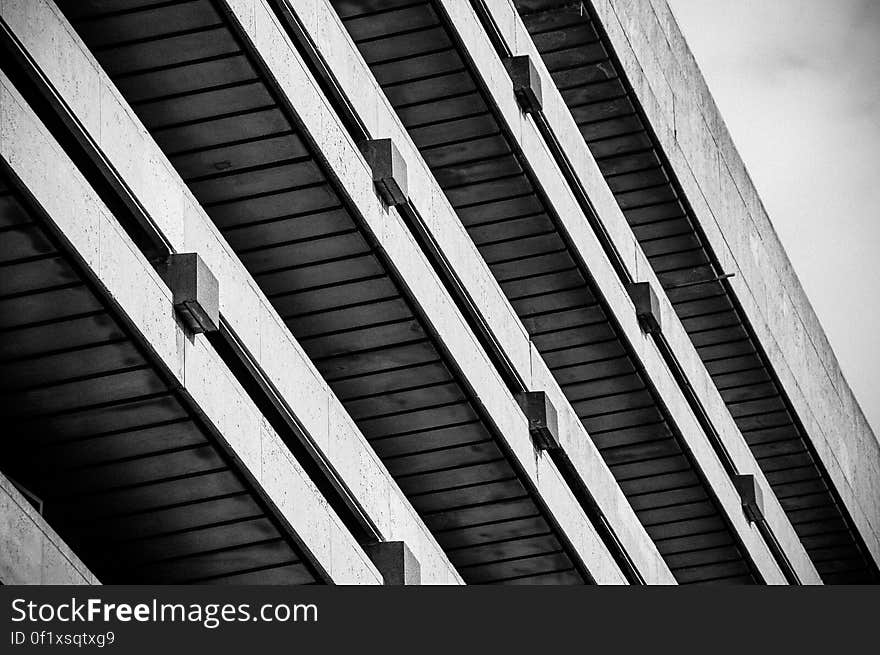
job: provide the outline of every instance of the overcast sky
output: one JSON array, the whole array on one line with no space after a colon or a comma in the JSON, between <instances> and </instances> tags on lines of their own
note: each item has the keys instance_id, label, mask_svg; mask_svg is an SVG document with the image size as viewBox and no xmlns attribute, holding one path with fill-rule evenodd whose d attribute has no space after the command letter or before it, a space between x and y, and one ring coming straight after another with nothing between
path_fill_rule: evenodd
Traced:
<instances>
[{"instance_id":1,"label":"overcast sky","mask_svg":"<svg viewBox=\"0 0 880 655\"><path fill-rule=\"evenodd\" d=\"M854 391L876 434L880 437L880 0L668 0L701 68L773 222Z\"/></svg>"}]
</instances>

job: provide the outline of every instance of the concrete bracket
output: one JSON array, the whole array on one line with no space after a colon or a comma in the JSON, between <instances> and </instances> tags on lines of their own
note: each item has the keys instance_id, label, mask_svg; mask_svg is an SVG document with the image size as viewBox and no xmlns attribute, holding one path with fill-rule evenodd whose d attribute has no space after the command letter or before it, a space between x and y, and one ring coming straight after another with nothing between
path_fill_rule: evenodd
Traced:
<instances>
[{"instance_id":1,"label":"concrete bracket","mask_svg":"<svg viewBox=\"0 0 880 655\"><path fill-rule=\"evenodd\" d=\"M389 541L369 544L363 547L366 553L383 576L386 585L395 586L421 585L420 564L404 541Z\"/></svg>"},{"instance_id":2,"label":"concrete bracket","mask_svg":"<svg viewBox=\"0 0 880 655\"><path fill-rule=\"evenodd\" d=\"M193 333L211 332L219 329L219 285L217 279L197 253L178 253L170 256L159 268L160 274L173 293L173 304L187 326Z\"/></svg>"},{"instance_id":3,"label":"concrete bracket","mask_svg":"<svg viewBox=\"0 0 880 655\"><path fill-rule=\"evenodd\" d=\"M529 431L537 447L541 450L555 450L561 448L558 429L557 413L548 395L542 391L537 392L528 392L517 394L517 401L525 414L529 425Z\"/></svg>"},{"instance_id":4,"label":"concrete bracket","mask_svg":"<svg viewBox=\"0 0 880 655\"><path fill-rule=\"evenodd\" d=\"M744 511L749 520L753 522L761 522L765 519L764 510L763 495L760 487L754 475L738 475L734 477L734 483L741 500Z\"/></svg>"},{"instance_id":5,"label":"concrete bracket","mask_svg":"<svg viewBox=\"0 0 880 655\"><path fill-rule=\"evenodd\" d=\"M662 330L661 311L658 297L648 282L640 282L627 285L627 291L635 307L637 317L642 328L647 334L660 334Z\"/></svg>"},{"instance_id":6,"label":"concrete bracket","mask_svg":"<svg viewBox=\"0 0 880 655\"><path fill-rule=\"evenodd\" d=\"M391 139L376 139L364 141L359 144L360 149L372 171L373 180L383 199L389 206L398 206L408 203L408 188L406 163L399 151Z\"/></svg>"},{"instance_id":7,"label":"concrete bracket","mask_svg":"<svg viewBox=\"0 0 880 655\"><path fill-rule=\"evenodd\" d=\"M531 59L527 54L506 59L505 66L511 78L513 85L513 89L522 110L526 113L536 113L542 111L543 103L541 81L537 71Z\"/></svg>"}]
</instances>

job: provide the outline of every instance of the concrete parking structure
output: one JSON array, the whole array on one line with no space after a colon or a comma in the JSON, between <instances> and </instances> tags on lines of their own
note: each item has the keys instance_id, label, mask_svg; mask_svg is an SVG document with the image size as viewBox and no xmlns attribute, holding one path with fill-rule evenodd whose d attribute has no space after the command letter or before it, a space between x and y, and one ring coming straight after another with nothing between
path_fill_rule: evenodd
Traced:
<instances>
[{"instance_id":1,"label":"concrete parking structure","mask_svg":"<svg viewBox=\"0 0 880 655\"><path fill-rule=\"evenodd\" d=\"M0 209L0 366L5 439L0 468L18 494L33 494L42 531L82 560L71 565L86 582L296 583L547 584L825 583L877 581L880 556L880 448L845 383L775 236L765 238L747 177L679 36L656 37L677 29L663 0L621 2L344 0L6 1L0 3L2 195ZM178 305L167 274L170 258L187 254L216 285L216 315L202 325ZM538 391L555 421L539 439L525 397ZM756 237L786 272L770 279L750 263ZM771 315L766 296L779 284L800 311ZM670 121L702 124L712 139L671 135ZM659 96L660 77L685 67L687 81ZM796 360L782 329L818 347ZM634 305L636 283L651 298L647 311ZM746 477L763 502L759 508L743 490ZM731 177L704 178L721 161ZM644 62L657 58L677 61L665 71Z\"/></svg>"}]
</instances>

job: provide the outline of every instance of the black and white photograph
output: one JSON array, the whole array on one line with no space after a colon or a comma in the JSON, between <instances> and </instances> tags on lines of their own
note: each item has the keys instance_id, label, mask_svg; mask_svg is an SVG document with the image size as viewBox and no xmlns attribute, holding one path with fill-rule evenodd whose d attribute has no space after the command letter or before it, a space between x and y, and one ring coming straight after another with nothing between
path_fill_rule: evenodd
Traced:
<instances>
[{"instance_id":1,"label":"black and white photograph","mask_svg":"<svg viewBox=\"0 0 880 655\"><path fill-rule=\"evenodd\" d=\"M566 650L623 648L582 639L589 625L630 640L675 626L696 643L700 627L740 638L768 623L779 636L846 633L837 619L870 631L880 597L880 3L876 0L0 0L0 603L2 652L88 648L121 652L202 649L214 654L262 647L364 649L376 637L390 650L427 652L449 639L466 651L545 649L548 630ZM758 591L758 586L827 588Z\"/></svg>"}]
</instances>

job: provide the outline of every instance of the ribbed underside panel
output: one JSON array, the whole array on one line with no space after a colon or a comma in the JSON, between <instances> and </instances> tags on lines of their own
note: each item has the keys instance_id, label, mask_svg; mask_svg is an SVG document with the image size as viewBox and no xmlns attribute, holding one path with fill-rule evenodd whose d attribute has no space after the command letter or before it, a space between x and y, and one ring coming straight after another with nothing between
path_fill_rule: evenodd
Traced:
<instances>
[{"instance_id":1,"label":"ribbed underside panel","mask_svg":"<svg viewBox=\"0 0 880 655\"><path fill-rule=\"evenodd\" d=\"M574 252L501 125L438 9L430 2L334 0L334 4L367 63L537 346L651 537L679 582L754 582L752 572L709 489L691 459L591 281L589 272Z\"/></svg>"},{"instance_id":2,"label":"ribbed underside panel","mask_svg":"<svg viewBox=\"0 0 880 655\"><path fill-rule=\"evenodd\" d=\"M294 544L282 532L244 479L232 467L217 442L156 367L70 255L59 246L42 219L11 186L5 171L0 176L0 421L3 425L0 464L3 473L41 499L46 519L103 583L300 584L319 581Z\"/></svg>"}]
</instances>

